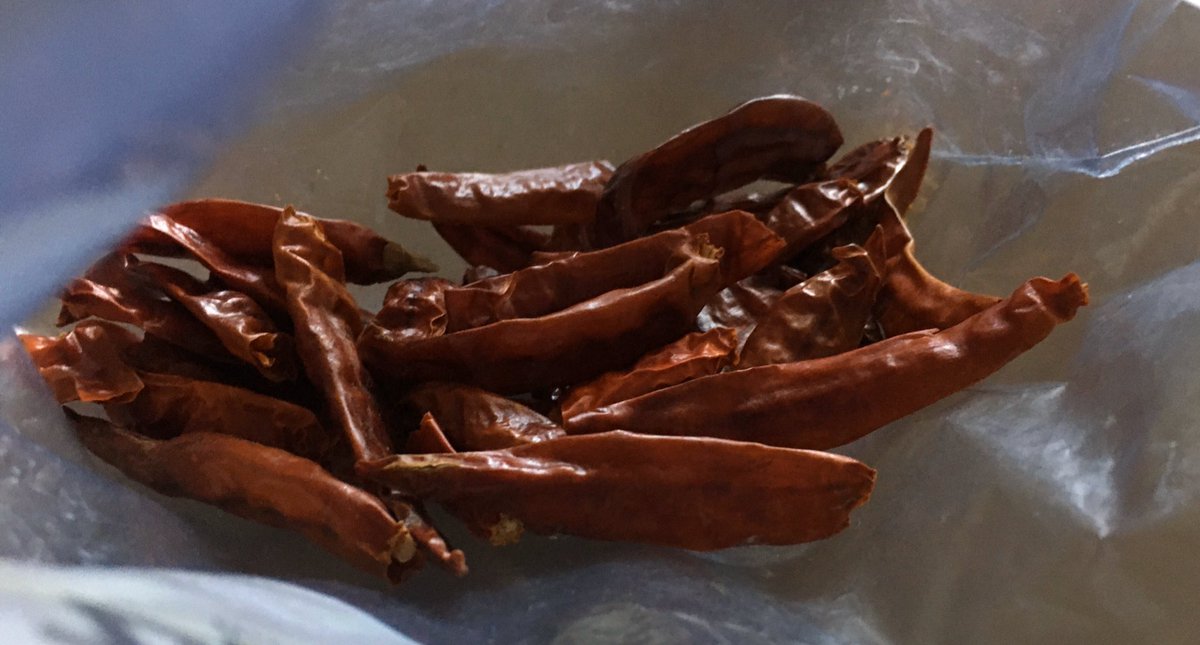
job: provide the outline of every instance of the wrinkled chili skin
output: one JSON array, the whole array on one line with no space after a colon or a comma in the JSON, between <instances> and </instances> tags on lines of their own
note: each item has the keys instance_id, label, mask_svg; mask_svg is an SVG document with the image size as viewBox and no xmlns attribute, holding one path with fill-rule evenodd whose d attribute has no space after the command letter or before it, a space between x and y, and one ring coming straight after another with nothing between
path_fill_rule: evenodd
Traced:
<instances>
[{"instance_id":1,"label":"wrinkled chili skin","mask_svg":"<svg viewBox=\"0 0 1200 645\"><path fill-rule=\"evenodd\" d=\"M1038 277L1023 284L1007 299L943 332L923 331L892 338L839 355L809 361L757 367L705 377L565 420L567 431L574 434L602 432L613 429L660 434L690 434L759 442L773 445L824 450L845 444L983 379L1045 338L1057 324L1072 319L1078 307L1087 304L1087 289L1073 273L1058 282Z\"/></svg>"},{"instance_id":2,"label":"wrinkled chili skin","mask_svg":"<svg viewBox=\"0 0 1200 645\"><path fill-rule=\"evenodd\" d=\"M427 412L422 416L417 430L408 435L405 445L405 452L413 454L428 454L451 453L457 452L432 414Z\"/></svg>"},{"instance_id":3,"label":"wrinkled chili skin","mask_svg":"<svg viewBox=\"0 0 1200 645\"><path fill-rule=\"evenodd\" d=\"M613 432L596 435L565 438L494 451L437 455L399 455L368 465L369 476L410 495L440 503L466 523L471 530L497 544L512 543L522 529L541 534L570 534L593 539L631 541L697 550L712 550L747 544L794 544L832 536L848 525L850 511L865 502L873 486L875 471L857 461L838 455L703 438L659 437Z\"/></svg>"},{"instance_id":4,"label":"wrinkled chili skin","mask_svg":"<svg viewBox=\"0 0 1200 645\"><path fill-rule=\"evenodd\" d=\"M444 295L448 332L464 330L503 320L543 316L618 289L636 287L661 277L663 268L675 265L686 255L685 247L694 244L699 235L707 236L708 243L721 249L720 266L723 281L731 283L765 268L782 248L782 241L748 213L733 211L707 217L679 230L665 232L593 252L565 254L540 264L459 287L447 288Z\"/></svg>"},{"instance_id":5,"label":"wrinkled chili skin","mask_svg":"<svg viewBox=\"0 0 1200 645\"><path fill-rule=\"evenodd\" d=\"M880 228L874 235L881 237L889 255L886 265L885 276L875 309L875 315L885 335L893 336L928 328L947 329L1001 301L999 297L969 292L949 285L929 273L915 257L913 239L905 224L894 210L887 210L880 219Z\"/></svg>"},{"instance_id":6,"label":"wrinkled chili skin","mask_svg":"<svg viewBox=\"0 0 1200 645\"><path fill-rule=\"evenodd\" d=\"M236 260L261 266L270 266L272 262L272 241L275 227L283 212L282 208L228 199L202 199L171 204L160 209L160 214L192 230ZM317 219L329 241L342 252L346 268L347 280L359 284L371 284L392 280L412 271L437 271L436 266L426 259L412 254L398 244L382 237L366 226L347 220ZM170 237L153 228L139 227L123 244L127 250L154 255L177 256L184 253L184 249Z\"/></svg>"},{"instance_id":7,"label":"wrinkled chili skin","mask_svg":"<svg viewBox=\"0 0 1200 645\"><path fill-rule=\"evenodd\" d=\"M832 180L801 185L792 190L761 218L764 224L783 239L786 245L779 255L779 259L785 260L835 232L857 212L862 210L864 202L862 194L850 179L842 178Z\"/></svg>"},{"instance_id":8,"label":"wrinkled chili skin","mask_svg":"<svg viewBox=\"0 0 1200 645\"><path fill-rule=\"evenodd\" d=\"M358 340L363 359L377 377L400 384L432 380L469 383L504 395L549 389L578 382L632 363L646 351L671 341L690 329L700 308L721 286L720 250L698 239L682 262L658 280L627 289L619 289L542 317L510 319L432 338L413 339L403 330L391 330L371 320Z\"/></svg>"},{"instance_id":9,"label":"wrinkled chili skin","mask_svg":"<svg viewBox=\"0 0 1200 645\"><path fill-rule=\"evenodd\" d=\"M815 104L793 96L780 95L751 100L736 107L727 114L686 129L653 149L620 165L604 190L591 233L591 244L600 248L636 238L657 220L685 209L698 200L706 200L759 179L799 183L810 180L842 144L842 136L831 114Z\"/></svg>"},{"instance_id":10,"label":"wrinkled chili skin","mask_svg":"<svg viewBox=\"0 0 1200 645\"><path fill-rule=\"evenodd\" d=\"M223 357L227 353L217 337L196 319L181 305L161 299L158 293L130 277L123 255L108 255L90 268L86 277L72 280L59 295L62 305L56 324L60 327L86 318L93 317L134 325L147 333L198 354Z\"/></svg>"},{"instance_id":11,"label":"wrinkled chili skin","mask_svg":"<svg viewBox=\"0 0 1200 645\"><path fill-rule=\"evenodd\" d=\"M297 370L292 337L278 329L267 313L250 297L242 293L227 289L211 291L201 281L182 270L156 263L140 262L131 256L125 259L133 272L143 276L170 298L184 307L197 320L214 333L229 353L251 365L270 381L284 381L296 379Z\"/></svg>"},{"instance_id":12,"label":"wrinkled chili skin","mask_svg":"<svg viewBox=\"0 0 1200 645\"><path fill-rule=\"evenodd\" d=\"M517 402L481 389L460 384L435 382L423 384L410 392L406 397L409 404L432 420L436 418L436 424L455 451L473 451L499 449L556 438L565 434L562 428L544 416Z\"/></svg>"},{"instance_id":13,"label":"wrinkled chili skin","mask_svg":"<svg viewBox=\"0 0 1200 645\"><path fill-rule=\"evenodd\" d=\"M925 128L915 138L898 137L870 142L850 151L827 169L826 176L830 178L849 178L858 183L865 201L869 202L884 196L900 215L904 215L915 199L927 168L931 150L932 128Z\"/></svg>"},{"instance_id":14,"label":"wrinkled chili skin","mask_svg":"<svg viewBox=\"0 0 1200 645\"><path fill-rule=\"evenodd\" d=\"M337 479L313 462L284 451L223 434L198 432L163 441L147 438L101 420L67 413L74 421L80 441L93 453L134 480L162 494L205 502L244 518L301 533L310 540L362 570L397 582L417 563L413 539L401 524L397 523L377 498Z\"/></svg>"},{"instance_id":15,"label":"wrinkled chili skin","mask_svg":"<svg viewBox=\"0 0 1200 645\"><path fill-rule=\"evenodd\" d=\"M166 236L187 251L188 255L206 267L213 278L234 289L246 294L272 313L287 314L287 309L283 289L279 284L270 268L238 260L196 231L162 214L154 213L145 218L140 227L145 235L152 235L151 231Z\"/></svg>"},{"instance_id":16,"label":"wrinkled chili skin","mask_svg":"<svg viewBox=\"0 0 1200 645\"><path fill-rule=\"evenodd\" d=\"M109 402L124 402L132 400L145 386L137 373L125 363L121 355L125 349L138 343L137 337L123 327L106 321L88 320L55 337L28 335L18 336L24 348L60 404L75 401L100 403Z\"/></svg>"},{"instance_id":17,"label":"wrinkled chili skin","mask_svg":"<svg viewBox=\"0 0 1200 645\"><path fill-rule=\"evenodd\" d=\"M261 444L285 450L318 461L329 449L332 437L326 433L313 412L301 406L222 383L195 379L177 375L138 372L144 386L130 402L110 402L104 407L112 420L149 437L164 439L193 432L214 432L234 436Z\"/></svg>"},{"instance_id":18,"label":"wrinkled chili skin","mask_svg":"<svg viewBox=\"0 0 1200 645\"><path fill-rule=\"evenodd\" d=\"M697 326L702 332L722 328L734 329L737 334L738 349L742 347L759 320L767 314L783 292L770 276L756 275L740 281L718 292L704 307L698 315L696 321Z\"/></svg>"},{"instance_id":19,"label":"wrinkled chili skin","mask_svg":"<svg viewBox=\"0 0 1200 645\"><path fill-rule=\"evenodd\" d=\"M534 225L589 222L594 218L600 195L613 172L613 166L607 161L589 161L553 167L524 170L499 174L473 173L417 172L389 176L387 194L390 209L403 216L438 222L490 226Z\"/></svg>"},{"instance_id":20,"label":"wrinkled chili skin","mask_svg":"<svg viewBox=\"0 0 1200 645\"><path fill-rule=\"evenodd\" d=\"M629 370L607 373L592 381L572 388L561 404L561 418L568 418L592 409L631 398L700 377L716 373L733 362L736 355L738 342L737 332L732 329L720 327L703 332L694 332L658 350L645 355Z\"/></svg>"},{"instance_id":21,"label":"wrinkled chili skin","mask_svg":"<svg viewBox=\"0 0 1200 645\"><path fill-rule=\"evenodd\" d=\"M297 350L307 376L324 395L328 411L346 436L357 461L377 459L392 452L391 445L380 411L369 389L369 378L359 358L354 340L362 328L361 312L344 285L344 270L340 252L326 240L322 230L313 218L299 215L288 208L280 219L275 232L275 269L278 281L286 290L286 304L293 321Z\"/></svg>"},{"instance_id":22,"label":"wrinkled chili skin","mask_svg":"<svg viewBox=\"0 0 1200 645\"><path fill-rule=\"evenodd\" d=\"M835 249L834 256L838 261L837 265L784 292L765 315L760 318L744 344L738 362L738 369L776 363L787 363L835 355L859 346L872 311L880 285L880 273L886 258L882 239L875 239L870 250L853 245Z\"/></svg>"}]
</instances>

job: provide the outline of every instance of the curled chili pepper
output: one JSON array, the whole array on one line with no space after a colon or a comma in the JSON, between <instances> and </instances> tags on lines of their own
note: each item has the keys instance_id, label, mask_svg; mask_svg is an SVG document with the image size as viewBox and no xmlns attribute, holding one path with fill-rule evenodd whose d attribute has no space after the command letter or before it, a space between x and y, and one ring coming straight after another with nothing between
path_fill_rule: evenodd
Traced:
<instances>
[{"instance_id":1,"label":"curled chili pepper","mask_svg":"<svg viewBox=\"0 0 1200 645\"><path fill-rule=\"evenodd\" d=\"M718 327L708 331L689 334L675 342L644 356L628 370L607 373L590 382L574 387L561 403L561 416L566 419L586 411L638 396L696 378L716 373L732 363L736 354L738 341L736 330Z\"/></svg>"},{"instance_id":2,"label":"curled chili pepper","mask_svg":"<svg viewBox=\"0 0 1200 645\"><path fill-rule=\"evenodd\" d=\"M133 272L145 277L166 295L183 306L199 321L212 331L231 354L251 365L270 381L282 381L295 379L297 372L294 345L291 336L279 330L265 311L252 299L243 293L226 289L210 291L204 283L182 270L160 264L141 262L130 256L125 260Z\"/></svg>"},{"instance_id":3,"label":"curled chili pepper","mask_svg":"<svg viewBox=\"0 0 1200 645\"><path fill-rule=\"evenodd\" d=\"M833 250L837 265L784 292L774 303L769 311L759 318L743 347L738 362L738 369L774 363L786 363L835 355L857 347L861 341L879 289L881 272L885 259L882 237L873 239L872 248L866 249L853 245Z\"/></svg>"},{"instance_id":4,"label":"curled chili pepper","mask_svg":"<svg viewBox=\"0 0 1200 645\"><path fill-rule=\"evenodd\" d=\"M166 300L146 285L137 283L128 273L123 256L109 254L89 270L88 277L72 280L60 295L62 306L57 322L59 327L90 317L96 317L139 327L149 334L200 355L222 356L227 354L219 340L213 333L198 321L181 305Z\"/></svg>"},{"instance_id":5,"label":"curled chili pepper","mask_svg":"<svg viewBox=\"0 0 1200 645\"><path fill-rule=\"evenodd\" d=\"M1078 307L1088 304L1087 289L1073 273L1058 281L1037 277L1023 284L1010 297L940 333L929 330L896 337L838 355L807 361L750 368L704 377L566 419L566 431L575 434L602 432L614 429L657 434L689 434L743 440L797 448L826 449L842 445L983 379L1048 336L1055 326L1072 318Z\"/></svg>"},{"instance_id":6,"label":"curled chili pepper","mask_svg":"<svg viewBox=\"0 0 1200 645\"><path fill-rule=\"evenodd\" d=\"M99 320L88 320L79 323L74 328L55 337L21 334L19 338L43 378L47 382L59 403L77 401L101 403L131 401L145 386L137 372L126 364L121 353L127 348L138 343L136 335L117 324Z\"/></svg>"},{"instance_id":7,"label":"curled chili pepper","mask_svg":"<svg viewBox=\"0 0 1200 645\"><path fill-rule=\"evenodd\" d=\"M159 210L161 215L191 230L235 260L260 266L270 266L272 262L272 242L274 229L283 212L281 208L260 204L224 199L202 199L171 204ZM410 272L434 272L438 268L430 261L381 236L369 228L352 221L331 219L318 219L330 243L342 252L349 281L361 284L370 284L396 279ZM123 243L128 250L155 255L177 256L185 252L176 239L152 227L140 227Z\"/></svg>"},{"instance_id":8,"label":"curled chili pepper","mask_svg":"<svg viewBox=\"0 0 1200 645\"><path fill-rule=\"evenodd\" d=\"M708 199L760 179L799 183L810 180L842 144L842 136L832 116L818 105L794 96L779 95L747 101L722 116L687 129L651 150L620 165L606 187L597 209L592 241L599 248L636 238L657 220L687 208L695 201Z\"/></svg>"},{"instance_id":9,"label":"curled chili pepper","mask_svg":"<svg viewBox=\"0 0 1200 645\"><path fill-rule=\"evenodd\" d=\"M112 401L104 406L111 419L144 435L162 439L195 432L217 432L278 448L313 459L321 459L330 447L331 439L312 411L298 405L219 382L205 381L178 375L138 372L144 386L130 402Z\"/></svg>"},{"instance_id":10,"label":"curled chili pepper","mask_svg":"<svg viewBox=\"0 0 1200 645\"><path fill-rule=\"evenodd\" d=\"M152 235L156 233L166 236L187 251L189 255L207 268L214 277L230 287L246 294L273 313L285 314L287 310L283 291L270 268L241 261L226 252L218 245L194 230L162 214L154 213L145 218L135 235Z\"/></svg>"},{"instance_id":11,"label":"curled chili pepper","mask_svg":"<svg viewBox=\"0 0 1200 645\"><path fill-rule=\"evenodd\" d=\"M324 395L329 413L345 435L357 461L377 459L391 452L391 443L380 412L368 386L369 380L355 347L354 340L362 328L361 313L344 284L344 268L340 252L327 241L323 231L313 218L300 215L288 207L278 222L275 233L275 269L278 283L286 289L286 305L293 321L297 349L306 374Z\"/></svg>"},{"instance_id":12,"label":"curled chili pepper","mask_svg":"<svg viewBox=\"0 0 1200 645\"><path fill-rule=\"evenodd\" d=\"M882 237L888 250L885 275L876 307L876 316L884 334L893 336L928 328L947 329L1001 301L998 297L968 292L943 282L928 272L915 257L913 239L905 224L894 210L888 209L880 219L880 227L874 235Z\"/></svg>"},{"instance_id":13,"label":"curled chili pepper","mask_svg":"<svg viewBox=\"0 0 1200 645\"><path fill-rule=\"evenodd\" d=\"M678 338L692 326L697 312L722 284L720 259L723 250L709 244L705 235L691 236L679 231L659 240L676 251L660 278L639 285L620 288L538 317L515 317L434 337L414 339L405 329L390 329L378 323L386 314L369 323L358 341L361 353L376 375L403 382L434 380L469 383L502 393L520 393L577 382L631 363L647 350ZM538 304L558 301L559 296L547 293ZM594 279L580 273L579 280Z\"/></svg>"},{"instance_id":14,"label":"curled chili pepper","mask_svg":"<svg viewBox=\"0 0 1200 645\"><path fill-rule=\"evenodd\" d=\"M134 480L162 494L209 503L238 516L280 528L294 530L358 568L396 582L420 565L414 540L403 524L396 521L377 498L337 479L311 461L285 451L226 435L209 432L190 433L165 441L144 437L99 419L78 416L67 409L81 441L90 451Z\"/></svg>"},{"instance_id":15,"label":"curled chili pepper","mask_svg":"<svg viewBox=\"0 0 1200 645\"><path fill-rule=\"evenodd\" d=\"M497 449L552 439L564 434L563 429L544 416L515 401L471 386L449 383L425 383L407 394L407 401L426 416L422 421L422 429L426 424L426 420L444 434L453 451L473 451ZM431 427L425 435L433 435Z\"/></svg>"},{"instance_id":16,"label":"curled chili pepper","mask_svg":"<svg viewBox=\"0 0 1200 645\"><path fill-rule=\"evenodd\" d=\"M514 543L524 529L541 534L568 534L595 539L631 541L700 550L712 550L747 544L793 544L829 537L848 526L850 511L865 502L873 486L875 471L851 458L830 454L703 438L659 437L613 432L527 444L503 450L433 455L396 455L367 466L367 475L408 495L437 502L465 522L472 531L496 544Z\"/></svg>"},{"instance_id":17,"label":"curled chili pepper","mask_svg":"<svg viewBox=\"0 0 1200 645\"><path fill-rule=\"evenodd\" d=\"M418 172L394 175L388 178L389 209L404 216L437 222L491 226L538 225L591 221L595 215L597 202L606 183L612 175L613 167L606 161L590 161L554 167L518 171L500 174L470 173Z\"/></svg>"}]
</instances>

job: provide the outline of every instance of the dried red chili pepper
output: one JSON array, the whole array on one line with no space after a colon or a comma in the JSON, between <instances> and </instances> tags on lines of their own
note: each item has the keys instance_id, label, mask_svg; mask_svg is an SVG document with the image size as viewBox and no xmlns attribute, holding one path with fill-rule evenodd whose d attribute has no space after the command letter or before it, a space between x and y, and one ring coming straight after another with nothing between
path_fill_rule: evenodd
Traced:
<instances>
[{"instance_id":1,"label":"dried red chili pepper","mask_svg":"<svg viewBox=\"0 0 1200 645\"><path fill-rule=\"evenodd\" d=\"M145 387L138 373L123 362L122 355L124 349L139 342L136 335L121 326L104 321L88 320L80 323L71 330L54 337L21 334L19 338L43 378L47 382L59 404L73 401L96 402L123 402L131 400Z\"/></svg>"},{"instance_id":2,"label":"dried red chili pepper","mask_svg":"<svg viewBox=\"0 0 1200 645\"><path fill-rule=\"evenodd\" d=\"M793 544L832 536L848 525L850 511L865 502L873 486L875 471L852 459L838 455L711 439L646 436L614 431L598 435L564 438L493 451L436 455L397 455L368 466L369 476L410 495L440 503L466 523L472 531L499 545L515 541L524 529L543 534L563 533L596 539L630 541L708 551L745 544Z\"/></svg>"},{"instance_id":3,"label":"dried red chili pepper","mask_svg":"<svg viewBox=\"0 0 1200 645\"><path fill-rule=\"evenodd\" d=\"M497 174L475 173L417 172L389 176L387 193L390 209L403 216L438 222L491 226L536 225L591 221L595 215L596 205L607 181L612 176L613 168L608 161L590 161L559 166Z\"/></svg>"},{"instance_id":4,"label":"dried red chili pepper","mask_svg":"<svg viewBox=\"0 0 1200 645\"><path fill-rule=\"evenodd\" d=\"M393 284L387 291L382 308L375 317L375 323L392 330L397 339L405 338L418 339L439 336L446 332L447 322L444 294L446 290L453 287L452 283L442 278L427 277L422 278L402 280Z\"/></svg>"},{"instance_id":5,"label":"dried red chili pepper","mask_svg":"<svg viewBox=\"0 0 1200 645\"><path fill-rule=\"evenodd\" d=\"M143 276L169 297L183 306L199 321L212 331L231 354L251 365L270 381L293 380L297 374L294 344L290 335L280 331L265 311L251 297L239 292L225 289L210 291L204 283L184 271L160 264L140 262L131 256L125 259L133 272Z\"/></svg>"},{"instance_id":6,"label":"dried red chili pepper","mask_svg":"<svg viewBox=\"0 0 1200 645\"><path fill-rule=\"evenodd\" d=\"M783 293L767 313L760 318L744 344L738 362L738 369L776 363L786 363L835 355L859 346L872 311L880 283L880 275L885 259L882 236L872 240L871 248L864 249L855 245L835 249L833 253L839 263L832 268L814 276Z\"/></svg>"},{"instance_id":7,"label":"dried red chili pepper","mask_svg":"<svg viewBox=\"0 0 1200 645\"><path fill-rule=\"evenodd\" d=\"M590 382L572 388L561 404L561 416L566 419L586 411L631 398L700 377L716 373L733 362L737 351L737 333L733 329L717 327L708 331L689 334L677 341L644 356L629 370L607 373Z\"/></svg>"},{"instance_id":8,"label":"dried red chili pepper","mask_svg":"<svg viewBox=\"0 0 1200 645\"><path fill-rule=\"evenodd\" d=\"M165 300L146 286L137 283L129 276L122 256L110 254L89 269L88 277L71 280L60 296L63 305L56 322L59 327L93 316L136 326L148 333L200 355L221 356L227 354L217 337L179 304Z\"/></svg>"},{"instance_id":9,"label":"dried red chili pepper","mask_svg":"<svg viewBox=\"0 0 1200 645\"><path fill-rule=\"evenodd\" d=\"M964 291L941 281L926 270L915 257L913 239L906 226L896 212L890 209L880 218L880 229L875 235L882 237L889 253L885 276L875 309L877 319L885 334L891 336L928 328L947 329L1001 301L998 297Z\"/></svg>"},{"instance_id":10,"label":"dried red chili pepper","mask_svg":"<svg viewBox=\"0 0 1200 645\"><path fill-rule=\"evenodd\" d=\"M114 421L147 436L162 439L195 432L215 432L286 450L295 454L313 459L320 459L329 449L332 437L325 431L312 411L298 405L219 382L205 381L172 374L138 372L144 386L131 401L106 404L105 409Z\"/></svg>"},{"instance_id":11,"label":"dried red chili pepper","mask_svg":"<svg viewBox=\"0 0 1200 645\"><path fill-rule=\"evenodd\" d=\"M1087 289L1073 273L1058 282L1037 277L1023 284L1007 299L943 332L914 332L831 357L800 362L750 368L704 377L567 419L566 430L574 434L602 432L613 429L660 434L690 434L743 440L798 448L827 449L844 444L979 381L1044 339L1058 324L1072 319L1077 308L1087 303Z\"/></svg>"},{"instance_id":12,"label":"dried red chili pepper","mask_svg":"<svg viewBox=\"0 0 1200 645\"><path fill-rule=\"evenodd\" d=\"M211 504L240 517L299 532L313 542L362 570L397 581L420 565L414 541L403 524L396 522L378 499L333 477L316 463L278 449L226 435L201 432L188 434L166 441L147 438L98 419L79 416L67 411L74 421L80 440L90 451L132 479L164 495L187 498Z\"/></svg>"},{"instance_id":13,"label":"dried red chili pepper","mask_svg":"<svg viewBox=\"0 0 1200 645\"><path fill-rule=\"evenodd\" d=\"M134 235L152 235L151 230L166 236L183 248L210 271L211 275L230 287L246 294L273 313L286 313L287 309L283 291L270 268L239 261L196 231L164 215L155 213L148 216L141 225L142 232Z\"/></svg>"},{"instance_id":14,"label":"dried red chili pepper","mask_svg":"<svg viewBox=\"0 0 1200 645\"><path fill-rule=\"evenodd\" d=\"M899 214L903 215L915 199L923 179L927 167L931 149L932 128L924 128L915 139L900 137L870 142L852 150L827 169L826 176L832 178L851 178L858 183L866 201L871 202L883 194Z\"/></svg>"},{"instance_id":15,"label":"dried red chili pepper","mask_svg":"<svg viewBox=\"0 0 1200 645\"><path fill-rule=\"evenodd\" d=\"M661 277L665 266L669 267L678 262L686 247L698 236L705 235L713 246L721 248L720 265L723 282L730 283L752 274L768 265L782 247L782 242L749 214L735 211L706 217L680 230L665 232L594 252L564 254L557 258L525 269L445 290L444 301L448 319L447 333L516 318L533 318L561 310L612 291L645 284Z\"/></svg>"},{"instance_id":16,"label":"dried red chili pepper","mask_svg":"<svg viewBox=\"0 0 1200 645\"><path fill-rule=\"evenodd\" d=\"M321 228L313 218L300 215L289 207L279 220L275 233L275 269L278 283L286 289L287 308L294 322L294 331L298 353L307 375L323 394L330 414L344 433L357 461L376 459L392 452L391 445L381 414L368 386L369 378L359 358L354 341L362 328L361 312L344 285L344 269L340 252L327 241Z\"/></svg>"},{"instance_id":17,"label":"dried red chili pepper","mask_svg":"<svg viewBox=\"0 0 1200 645\"><path fill-rule=\"evenodd\" d=\"M417 454L426 454L449 453L457 452L432 414L426 412L421 419L418 429L407 436L405 447L405 452Z\"/></svg>"},{"instance_id":18,"label":"dried red chili pepper","mask_svg":"<svg viewBox=\"0 0 1200 645\"><path fill-rule=\"evenodd\" d=\"M696 322L698 328L703 331L725 328L733 329L737 334L737 342L739 349L761 318L766 315L783 292L772 277L757 275L742 280L718 292L705 306L698 315Z\"/></svg>"},{"instance_id":19,"label":"dried red chili pepper","mask_svg":"<svg viewBox=\"0 0 1200 645\"><path fill-rule=\"evenodd\" d=\"M705 200L760 179L799 183L810 180L842 143L842 137L832 116L820 106L797 97L780 95L752 100L738 106L726 114L683 131L652 150L621 164L606 187L597 209L592 241L598 247L609 246L637 237L653 222L685 209L698 200Z\"/></svg>"},{"instance_id":20,"label":"dried red chili pepper","mask_svg":"<svg viewBox=\"0 0 1200 645\"><path fill-rule=\"evenodd\" d=\"M435 337L414 339L410 331L390 329L372 320L359 338L359 347L364 360L376 375L403 382L435 380L470 383L501 393L518 393L551 388L585 379L633 362L647 350L671 341L692 327L698 309L722 286L719 257L722 251L702 240L678 232L689 242L680 249L677 262L660 278L634 287L618 289L537 318L514 318Z\"/></svg>"},{"instance_id":21,"label":"dried red chili pepper","mask_svg":"<svg viewBox=\"0 0 1200 645\"><path fill-rule=\"evenodd\" d=\"M426 383L407 394L407 401L419 411L436 420L436 426L442 430L453 450L472 451L499 449L527 443L549 440L564 435L562 428L544 416L517 402L471 386L449 383Z\"/></svg>"},{"instance_id":22,"label":"dried red chili pepper","mask_svg":"<svg viewBox=\"0 0 1200 645\"><path fill-rule=\"evenodd\" d=\"M419 548L428 556L444 568L459 577L465 576L468 572L464 553L460 550L450 548L436 528L432 526L425 517L424 509L398 496L392 495L386 499L387 504L412 537Z\"/></svg>"},{"instance_id":23,"label":"dried red chili pepper","mask_svg":"<svg viewBox=\"0 0 1200 645\"><path fill-rule=\"evenodd\" d=\"M532 263L536 253L545 249L549 243L549 236L545 233L529 227L518 226L504 227L434 222L434 229L456 253L470 264L490 266L502 272L514 271L525 267Z\"/></svg>"},{"instance_id":24,"label":"dried red chili pepper","mask_svg":"<svg viewBox=\"0 0 1200 645\"><path fill-rule=\"evenodd\" d=\"M851 179L842 178L798 186L792 190L773 208L763 217L763 223L787 242L779 257L782 261L788 259L837 230L857 211L861 210L864 204L862 194Z\"/></svg>"},{"instance_id":25,"label":"dried red chili pepper","mask_svg":"<svg viewBox=\"0 0 1200 645\"><path fill-rule=\"evenodd\" d=\"M236 260L260 266L270 266L272 262L272 242L274 229L284 209L266 205L225 199L202 199L176 203L164 207L158 212L171 220L192 230ZM432 262L381 236L369 228L355 222L345 220L317 219L329 241L343 253L348 281L363 284L370 284L396 279L409 272L433 272L438 270ZM123 243L129 250L154 255L179 256L185 251L174 239L152 228L140 227Z\"/></svg>"}]
</instances>

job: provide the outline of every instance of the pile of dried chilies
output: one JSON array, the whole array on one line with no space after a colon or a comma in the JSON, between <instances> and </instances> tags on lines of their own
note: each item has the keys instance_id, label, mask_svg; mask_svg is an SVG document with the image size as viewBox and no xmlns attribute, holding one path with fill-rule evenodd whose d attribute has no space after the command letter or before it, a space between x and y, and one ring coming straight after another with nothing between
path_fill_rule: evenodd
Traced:
<instances>
[{"instance_id":1,"label":"pile of dried chilies","mask_svg":"<svg viewBox=\"0 0 1200 645\"><path fill-rule=\"evenodd\" d=\"M397 280L375 314L360 309L345 284L393 281L410 271L432 271L428 262L359 225L241 201L205 200L175 204L151 215L113 252L64 289L60 325L75 324L58 337L23 336L24 343L60 402L102 403L109 420L71 415L85 446L131 478L158 491L211 503L238 515L298 531L362 569L398 580L430 559L461 575L466 563L430 523L423 505L436 502L494 544L511 543L526 531L708 550L753 543L783 545L825 538L842 530L873 488L875 471L856 460L827 452L984 378L1041 340L1088 301L1079 278L1033 278L1004 298L967 293L937 280L919 264L903 217L917 194L929 156L931 132L867 143L830 162L843 138L827 111L798 97L773 96L746 103L614 168L604 160L502 174L415 172L389 178L389 206L401 215L428 220L471 266L461 285L435 276ZM204 279L151 257L189 258L208 270ZM762 179L777 183L774 190L746 192Z\"/></svg>"}]
</instances>

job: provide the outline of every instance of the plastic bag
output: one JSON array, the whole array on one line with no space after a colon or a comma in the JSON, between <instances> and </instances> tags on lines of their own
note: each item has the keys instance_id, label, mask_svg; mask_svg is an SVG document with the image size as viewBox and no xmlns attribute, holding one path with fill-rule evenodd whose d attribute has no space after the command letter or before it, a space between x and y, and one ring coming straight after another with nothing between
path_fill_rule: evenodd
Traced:
<instances>
[{"instance_id":1,"label":"plastic bag","mask_svg":"<svg viewBox=\"0 0 1200 645\"><path fill-rule=\"evenodd\" d=\"M1021 3L955 0L856 3L533 2L339 3L313 45L267 90L261 125L228 147L188 193L293 204L317 215L357 218L436 257L450 277L462 269L425 223L402 220L386 211L384 175L412 169L500 170L603 157L618 161L749 97L787 90L820 101L837 116L849 145L935 125L935 159L911 219L922 259L937 274L968 289L1005 294L1028 275L1076 271L1090 283L1094 304L1043 344L987 381L854 444L846 450L880 470L875 496L844 533L830 540L794 548L746 548L712 554L530 536L514 547L493 550L444 517L450 538L466 549L473 573L461 581L429 569L395 590L359 576L290 535L226 517L211 509L146 494L81 456L20 353L7 345L0 394L8 426L0 430L0 554L44 563L130 565L250 573L282 579L340 598L420 641L581 642L1184 642L1194 633L1193 605L1200 589L1191 551L1200 540L1200 375L1200 126L1200 10L1163 0ZM382 290L360 292L373 305Z\"/></svg>"}]
</instances>

